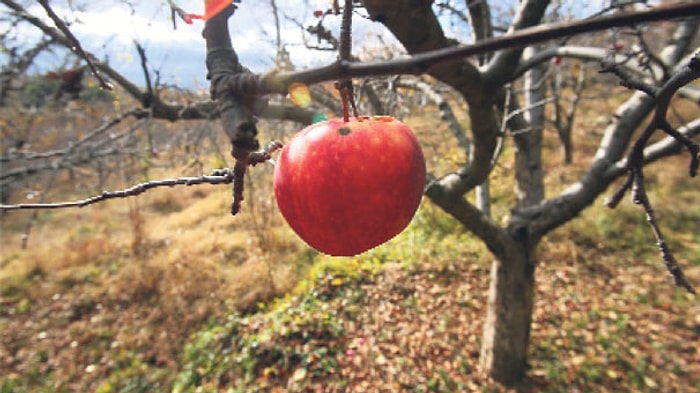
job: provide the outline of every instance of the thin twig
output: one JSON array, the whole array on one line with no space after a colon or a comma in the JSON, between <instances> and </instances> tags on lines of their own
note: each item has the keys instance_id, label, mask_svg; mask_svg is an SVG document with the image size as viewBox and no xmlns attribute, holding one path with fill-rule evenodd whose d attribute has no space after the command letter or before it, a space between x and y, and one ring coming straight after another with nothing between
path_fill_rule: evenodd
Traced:
<instances>
[{"instance_id":1,"label":"thin twig","mask_svg":"<svg viewBox=\"0 0 700 393\"><path fill-rule=\"evenodd\" d=\"M71 41L72 45L71 49L78 53L87 63L93 74L100 84L100 88L107 90L112 90L112 86L102 78L91 58L83 49L79 41L72 33L65 23L53 10L48 3L48 0L39 0L40 3L59 30Z\"/></svg>"},{"instance_id":2,"label":"thin twig","mask_svg":"<svg viewBox=\"0 0 700 393\"><path fill-rule=\"evenodd\" d=\"M186 177L166 179L144 182L122 190L112 191L105 191L98 195L81 200L55 203L34 203L7 205L0 205L0 211L8 211L26 209L52 209L76 207L82 207L111 199L120 198L125 198L139 195L148 190L160 187L171 187L179 185L219 184L230 184L234 181L233 169L229 168L224 168L213 171L211 175L205 175L197 177Z\"/></svg>"},{"instance_id":3,"label":"thin twig","mask_svg":"<svg viewBox=\"0 0 700 393\"><path fill-rule=\"evenodd\" d=\"M606 202L606 206L613 208L617 206L627 191L631 191L633 203L642 205L645 211L647 219L657 240L657 244L664 262L676 285L684 288L691 293L695 293L694 289L685 277L681 268L667 244L656 219L653 208L645 189L643 168L644 164L644 148L656 130L660 129L688 148L690 155L689 173L691 177L697 174L699 163L700 145L671 127L666 118L667 112L672 96L683 86L700 77L700 70L699 63L700 53L697 53L688 64L680 72L673 76L660 88L638 88L656 98L656 107L654 116L647 126L636 140L628 154L627 161L628 175L624 181ZM618 77L625 78L625 74L615 73Z\"/></svg>"},{"instance_id":4,"label":"thin twig","mask_svg":"<svg viewBox=\"0 0 700 393\"><path fill-rule=\"evenodd\" d=\"M139 195L148 190L160 187L171 187L179 185L189 186L203 184L242 184L245 171L242 161L235 163L240 168L224 168L215 170L209 175L204 175L197 177L183 177L150 181L138 184L123 190L111 191L105 191L101 194L81 200L55 203L0 204L0 212L17 210L38 209L51 209L81 207L116 198L125 198ZM250 153L246 164L252 166L270 160L273 153L283 147L282 143L272 140L263 150ZM234 206L240 207L241 198L234 201Z\"/></svg>"},{"instance_id":5,"label":"thin twig","mask_svg":"<svg viewBox=\"0 0 700 393\"><path fill-rule=\"evenodd\" d=\"M634 76L618 63L606 60L604 60L598 73L611 73L618 77L620 81L620 85L627 88L641 91L652 97L656 97L659 89L658 87L648 84L641 79Z\"/></svg>"},{"instance_id":6,"label":"thin twig","mask_svg":"<svg viewBox=\"0 0 700 393\"><path fill-rule=\"evenodd\" d=\"M640 172L636 178L634 190L634 201L642 205L646 213L647 220L652 229L657 242L658 247L665 265L667 269L674 279L674 285L684 288L690 293L696 294L695 290L685 276L681 268L667 244L659 226L651 203L645 190L643 176Z\"/></svg>"},{"instance_id":7,"label":"thin twig","mask_svg":"<svg viewBox=\"0 0 700 393\"><path fill-rule=\"evenodd\" d=\"M146 87L146 94L144 97L142 104L144 108L148 108L152 107L155 94L148 69L147 63L147 59L145 49L137 41L133 41L140 59L140 63L144 76Z\"/></svg>"}]
</instances>

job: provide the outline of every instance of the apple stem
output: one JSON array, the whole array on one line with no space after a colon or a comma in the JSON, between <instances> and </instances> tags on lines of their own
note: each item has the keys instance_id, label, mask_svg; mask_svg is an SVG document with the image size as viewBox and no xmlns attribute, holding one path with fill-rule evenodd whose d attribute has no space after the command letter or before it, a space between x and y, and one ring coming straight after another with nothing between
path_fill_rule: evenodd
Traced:
<instances>
[{"instance_id":1,"label":"apple stem","mask_svg":"<svg viewBox=\"0 0 700 393\"><path fill-rule=\"evenodd\" d=\"M349 79L345 81L337 81L335 84L336 89L339 91L341 99L341 103L343 118L344 123L349 121L349 106L352 107L354 118L359 116L356 105L354 99L353 88L352 83Z\"/></svg>"}]
</instances>

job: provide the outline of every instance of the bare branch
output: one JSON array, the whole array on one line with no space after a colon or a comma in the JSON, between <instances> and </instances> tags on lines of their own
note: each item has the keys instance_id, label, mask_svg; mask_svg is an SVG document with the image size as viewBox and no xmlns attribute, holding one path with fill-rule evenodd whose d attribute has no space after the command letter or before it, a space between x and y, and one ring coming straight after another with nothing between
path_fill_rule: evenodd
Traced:
<instances>
[{"instance_id":1,"label":"bare branch","mask_svg":"<svg viewBox=\"0 0 700 393\"><path fill-rule=\"evenodd\" d=\"M145 50L138 42L134 42L140 59L140 64L144 75L146 87L146 96L142 103L144 107L149 108L152 106L153 98L155 96L152 85L149 71L147 65L147 59Z\"/></svg>"},{"instance_id":2,"label":"bare branch","mask_svg":"<svg viewBox=\"0 0 700 393\"><path fill-rule=\"evenodd\" d=\"M642 187L639 192L640 201L644 208L649 223L657 240L657 245L662 256L662 258L667 269L674 279L674 284L685 289L690 293L696 294L695 290L685 276L681 268L667 244L658 224L650 201L643 187ZM643 176L640 175L636 178L641 182L643 182Z\"/></svg>"},{"instance_id":3,"label":"bare branch","mask_svg":"<svg viewBox=\"0 0 700 393\"><path fill-rule=\"evenodd\" d=\"M498 52L489 62L486 66L483 74L487 85L496 86L502 85L507 82L516 67L521 57L523 48L527 45L521 46L513 46ZM541 21L549 2L550 1L529 0L525 1L521 1L519 8L514 20L505 37L532 26L536 26Z\"/></svg>"},{"instance_id":4,"label":"bare branch","mask_svg":"<svg viewBox=\"0 0 700 393\"><path fill-rule=\"evenodd\" d=\"M125 198L139 195L148 190L160 187L171 187L179 185L184 185L189 186L203 184L231 184L234 180L234 170L230 168L225 168L213 171L211 175L205 175L197 177L185 177L159 180L146 182L138 184L126 189L114 191L105 191L99 195L77 201L54 203L21 204L7 205L0 205L0 212L24 209L54 209L63 208L82 207L111 199L120 198Z\"/></svg>"},{"instance_id":5,"label":"bare branch","mask_svg":"<svg viewBox=\"0 0 700 393\"><path fill-rule=\"evenodd\" d=\"M627 190L631 190L633 203L642 205L646 213L647 219L657 240L658 246L665 264L674 279L675 284L684 288L691 293L696 292L687 280L667 244L656 219L654 211L645 189L643 169L644 163L644 148L655 131L661 129L687 147L690 153L689 173L691 177L697 174L700 157L700 146L690 139L670 126L665 118L672 96L683 86L700 77L700 53L696 53L687 66L683 68L660 88L654 91L656 99L656 109L653 118L643 132L635 142L627 157L628 176L621 186L617 189L606 203L607 206L613 208L618 205Z\"/></svg>"},{"instance_id":6,"label":"bare branch","mask_svg":"<svg viewBox=\"0 0 700 393\"><path fill-rule=\"evenodd\" d=\"M93 74L100 84L100 87L106 90L111 90L112 86L102 78L95 65L93 62L93 56L89 56L83 49L79 41L72 33L65 23L53 10L48 3L48 0L39 0L39 2L52 20L59 29L67 38L71 43L70 48L86 61Z\"/></svg>"},{"instance_id":7,"label":"bare branch","mask_svg":"<svg viewBox=\"0 0 700 393\"><path fill-rule=\"evenodd\" d=\"M641 79L634 76L618 64L611 61L603 61L601 65L600 73L611 73L618 77L622 86L632 89L642 91L652 97L656 97L659 88L648 83Z\"/></svg>"},{"instance_id":8,"label":"bare branch","mask_svg":"<svg viewBox=\"0 0 700 393\"><path fill-rule=\"evenodd\" d=\"M469 45L447 47L415 54L410 57L376 62L357 62L339 61L326 66L293 72L280 72L274 71L256 78L246 77L244 81L232 85L249 94L281 93L286 94L288 86L294 82L313 84L340 78L348 78L405 74L417 75L429 72L430 68L446 63L481 54L488 53L508 48L521 48L536 43L571 35L575 35L617 27L649 22L679 18L695 13L700 13L700 3L691 2L660 6L649 10L624 13L585 20L544 25L522 29L505 36L488 39Z\"/></svg>"}]
</instances>

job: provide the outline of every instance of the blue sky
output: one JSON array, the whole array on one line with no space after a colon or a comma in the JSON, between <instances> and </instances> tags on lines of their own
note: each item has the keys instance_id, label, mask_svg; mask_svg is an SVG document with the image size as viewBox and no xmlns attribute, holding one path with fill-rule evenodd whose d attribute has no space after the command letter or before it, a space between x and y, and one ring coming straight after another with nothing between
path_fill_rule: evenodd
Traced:
<instances>
[{"instance_id":1,"label":"blue sky","mask_svg":"<svg viewBox=\"0 0 700 393\"><path fill-rule=\"evenodd\" d=\"M143 77L134 44L137 40L146 50L150 67L159 70L162 83L189 86L207 86L205 60L205 45L201 33L204 23L196 20L192 26L178 21L177 29L173 29L167 2L154 0L132 2L134 7L119 1L100 0L81 2L86 5L77 10L78 1L55 1L50 2L53 8L64 20L73 21L70 27L85 49L103 59L107 59L111 65L130 79L143 84ZM243 64L257 73L273 68L276 51L276 32L272 10L269 1L243 0L235 14L229 21L234 48ZM304 47L300 26L292 18L304 27L317 23L318 19L313 14L313 10L329 8L329 0L294 1L290 0L276 0L281 13L280 18L282 36L294 64L301 68L323 65L333 61L338 54L328 51L310 51ZM356 17L354 38L359 42L369 34L386 34L380 25ZM34 71L43 72L60 67L64 63L66 52L57 51L41 58ZM42 36L31 26L25 25L20 27L17 37L19 41L34 42ZM181 0L175 2L188 12L201 13L203 8L201 0ZM42 17L51 25L42 7L34 1L24 1L25 6L31 14ZM323 25L337 30L340 17L327 17Z\"/></svg>"},{"instance_id":2,"label":"blue sky","mask_svg":"<svg viewBox=\"0 0 700 393\"><path fill-rule=\"evenodd\" d=\"M143 83L143 76L134 44L135 40L146 48L150 68L158 70L162 83L191 87L206 87L205 47L201 34L204 22L196 21L192 26L178 21L177 29L173 29L169 8L165 0L128 1L124 0L53 0L51 4L54 10L67 21L72 21L70 29L79 39L83 47L102 59L107 59L112 66L137 84ZM230 20L230 26L234 48L243 64L255 72L263 72L273 68L276 51L276 33L270 0L242 0L238 10ZM312 11L327 9L331 2L327 0L276 0L280 13L282 39L291 55L292 61L299 69L327 64L336 59L336 53L328 51L313 51L304 47L302 29L318 22ZM353 26L354 54L389 44L401 48L383 26L363 18L354 18ZM66 51L56 51L41 58L33 71L42 73L62 67L66 58ZM16 29L17 41L36 42L41 36L37 29L25 24ZM460 28L447 33L465 42L470 40L463 24L443 20L444 29ZM177 5L189 12L202 13L203 0L176 0ZM42 7L34 0L19 1L34 15L42 17L52 25ZM323 25L337 33L341 17L328 16ZM518 2L507 0L497 3L501 12L515 6ZM581 14L589 14L601 6L601 1L593 1ZM6 30L6 26L0 20L0 29ZM6 62L0 53L0 66ZM0 16L7 11L0 5ZM580 3L572 2L573 7L580 7Z\"/></svg>"}]
</instances>

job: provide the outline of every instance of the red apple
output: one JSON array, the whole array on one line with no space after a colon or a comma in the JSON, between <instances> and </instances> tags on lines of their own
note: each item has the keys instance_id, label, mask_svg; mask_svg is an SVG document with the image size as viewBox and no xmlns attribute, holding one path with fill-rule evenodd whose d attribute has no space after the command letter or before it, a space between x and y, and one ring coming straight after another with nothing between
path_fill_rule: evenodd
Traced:
<instances>
[{"instance_id":1,"label":"red apple","mask_svg":"<svg viewBox=\"0 0 700 393\"><path fill-rule=\"evenodd\" d=\"M315 10L317 11L314 11L314 16L316 17L320 17L324 15L324 11L319 10Z\"/></svg>"},{"instance_id":2,"label":"red apple","mask_svg":"<svg viewBox=\"0 0 700 393\"><path fill-rule=\"evenodd\" d=\"M356 118L345 123L342 119L332 119L311 125L301 131L283 148L274 172L274 190L278 206L284 218L295 232L311 246L320 251L334 256L349 256L358 254L381 244L398 234L408 225L418 207L424 189L426 174L424 157L415 136L407 126L390 116Z\"/></svg>"},{"instance_id":3,"label":"red apple","mask_svg":"<svg viewBox=\"0 0 700 393\"><path fill-rule=\"evenodd\" d=\"M562 58L558 56L554 56L551 60L553 64L558 65L560 65L562 62Z\"/></svg>"}]
</instances>

